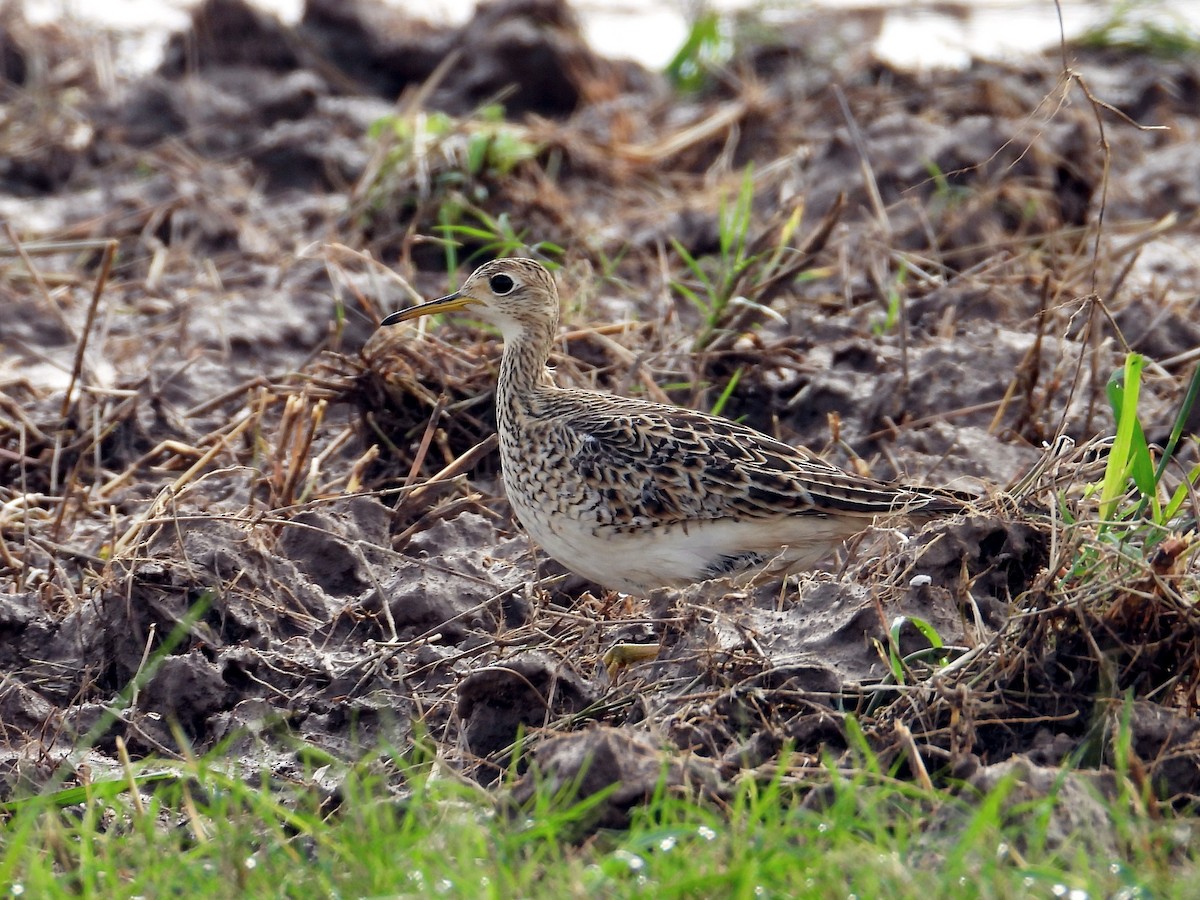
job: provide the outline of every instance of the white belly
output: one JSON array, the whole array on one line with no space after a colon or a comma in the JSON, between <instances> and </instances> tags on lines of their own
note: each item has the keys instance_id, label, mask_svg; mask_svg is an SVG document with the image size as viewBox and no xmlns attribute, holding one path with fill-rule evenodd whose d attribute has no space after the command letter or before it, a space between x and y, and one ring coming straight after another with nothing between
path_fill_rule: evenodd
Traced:
<instances>
[{"instance_id":1,"label":"white belly","mask_svg":"<svg viewBox=\"0 0 1200 900\"><path fill-rule=\"evenodd\" d=\"M831 534L828 521L822 517L786 517L781 521L737 521L728 519L671 526L650 527L626 533L565 517L549 518L515 501L512 507L528 534L544 551L566 567L608 589L642 595L657 588L684 586L721 575L712 568L722 560L742 554L758 553L769 559L781 554L784 568L810 568L827 556L845 535Z\"/></svg>"},{"instance_id":2,"label":"white belly","mask_svg":"<svg viewBox=\"0 0 1200 900\"><path fill-rule=\"evenodd\" d=\"M573 571L608 589L641 595L656 588L689 584L701 580L709 560L691 540L677 540L674 534L593 532L568 522L551 527L543 521L522 522L533 540L549 555Z\"/></svg>"}]
</instances>

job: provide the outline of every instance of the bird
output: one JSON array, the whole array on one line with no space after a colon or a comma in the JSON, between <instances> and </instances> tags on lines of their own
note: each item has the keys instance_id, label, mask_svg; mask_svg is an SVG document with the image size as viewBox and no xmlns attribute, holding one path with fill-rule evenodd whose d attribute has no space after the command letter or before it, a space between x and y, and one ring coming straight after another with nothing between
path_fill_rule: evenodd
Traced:
<instances>
[{"instance_id":1,"label":"bird","mask_svg":"<svg viewBox=\"0 0 1200 900\"><path fill-rule=\"evenodd\" d=\"M785 572L813 569L848 540L883 517L921 521L962 511L963 501L947 494L879 481L845 471L805 448L792 446L743 424L695 410L588 390L558 387L547 364L559 323L560 303L556 282L546 267L534 259L506 258L483 263L454 293L385 316L381 328L432 314L462 312L497 328L504 340L495 395L502 479L513 513L531 539L556 561L603 588L635 595L763 570L764 563Z\"/></svg>"}]
</instances>

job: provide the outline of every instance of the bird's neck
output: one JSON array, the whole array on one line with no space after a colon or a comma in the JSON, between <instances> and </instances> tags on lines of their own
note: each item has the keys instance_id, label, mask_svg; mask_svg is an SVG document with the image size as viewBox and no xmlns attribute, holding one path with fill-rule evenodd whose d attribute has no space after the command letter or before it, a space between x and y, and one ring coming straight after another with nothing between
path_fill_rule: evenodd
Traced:
<instances>
[{"instance_id":1,"label":"bird's neck","mask_svg":"<svg viewBox=\"0 0 1200 900\"><path fill-rule=\"evenodd\" d=\"M548 386L546 366L554 338L555 322L526 324L512 334L506 334L498 381L498 399L501 404L514 404L527 400L533 393Z\"/></svg>"}]
</instances>

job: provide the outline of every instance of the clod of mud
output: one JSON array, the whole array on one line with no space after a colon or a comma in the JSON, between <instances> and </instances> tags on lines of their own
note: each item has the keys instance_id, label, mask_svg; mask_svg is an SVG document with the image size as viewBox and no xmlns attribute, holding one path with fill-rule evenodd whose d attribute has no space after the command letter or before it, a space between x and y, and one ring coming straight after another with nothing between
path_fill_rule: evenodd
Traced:
<instances>
[{"instance_id":1,"label":"clod of mud","mask_svg":"<svg viewBox=\"0 0 1200 900\"><path fill-rule=\"evenodd\" d=\"M169 656L163 660L144 689L141 698L141 707L147 714L141 723L142 730L149 730L160 722L163 727L151 729L155 739L151 742L144 740L132 741L138 751L152 753L160 746L169 746L172 741L167 723L177 724L186 735L206 738L209 718L226 709L235 696L220 667L206 656L199 647L181 655Z\"/></svg>"},{"instance_id":2,"label":"clod of mud","mask_svg":"<svg viewBox=\"0 0 1200 900\"><path fill-rule=\"evenodd\" d=\"M190 30L172 35L168 40L159 72L165 76L178 78L190 72L201 71L219 72L247 68L286 72L300 66L302 53L290 31L277 17L240 0L205 0L192 10Z\"/></svg>"},{"instance_id":3,"label":"clod of mud","mask_svg":"<svg viewBox=\"0 0 1200 900\"><path fill-rule=\"evenodd\" d=\"M372 591L362 608L381 622L394 623L397 637L402 640L429 639L436 643L454 646L479 636L492 634L501 623L516 627L522 617L518 605L504 601L521 584L515 581L507 588L496 590L500 577L511 575L510 567L505 563L485 565L478 550L497 542L496 530L485 518L466 512L451 523L440 522L415 536L406 549L406 557L400 568L380 583L378 591Z\"/></svg>"},{"instance_id":4,"label":"clod of mud","mask_svg":"<svg viewBox=\"0 0 1200 900\"><path fill-rule=\"evenodd\" d=\"M535 796L567 796L579 802L611 788L604 800L589 811L587 820L578 822L577 838L597 828L627 828L632 808L648 801L656 792L664 789L716 799L725 794L727 788L710 762L690 756L680 757L663 751L651 735L634 729L596 726L577 733L548 740L535 751L531 771L514 786L509 799L515 812Z\"/></svg>"},{"instance_id":5,"label":"clod of mud","mask_svg":"<svg viewBox=\"0 0 1200 900\"><path fill-rule=\"evenodd\" d=\"M1050 538L1048 525L1011 510L1000 515L963 517L925 528L904 545L897 555L894 573L907 577L909 584L922 577L928 578L929 590L951 591L962 605L959 612L993 632L1003 625L1015 599L1044 571L1049 562Z\"/></svg>"},{"instance_id":6,"label":"clod of mud","mask_svg":"<svg viewBox=\"0 0 1200 900\"><path fill-rule=\"evenodd\" d=\"M1119 830L1107 807L1122 795L1117 775L1111 772L1065 771L1061 768L1036 765L1023 756L1015 756L1005 761L982 768L969 778L956 802L949 802L936 813L924 828L920 843L925 848L916 858L919 865L933 867L940 866L942 854L940 847L960 840L963 830L976 811L979 798L994 795L1000 786L1009 785L1001 802L1000 819L1009 824L1031 817L1049 816L1036 833L1045 837L1047 849L1086 854L1090 859L1109 860L1121 858ZM1028 847L1020 843L1013 848L1020 854L1026 854Z\"/></svg>"},{"instance_id":7,"label":"clod of mud","mask_svg":"<svg viewBox=\"0 0 1200 900\"><path fill-rule=\"evenodd\" d=\"M1151 702L1138 700L1130 705L1127 723L1125 708L1117 709L1110 718L1110 739L1123 740L1126 727L1131 738L1130 749L1141 771L1132 773L1148 782L1155 795L1166 798L1173 806L1195 805L1200 802L1200 721L1193 715L1176 712Z\"/></svg>"},{"instance_id":8,"label":"clod of mud","mask_svg":"<svg viewBox=\"0 0 1200 900\"><path fill-rule=\"evenodd\" d=\"M18 41L14 39L9 27L0 26L0 80L19 86L25 84L27 72L27 64L25 54ZM11 9L5 11L11 14Z\"/></svg>"},{"instance_id":9,"label":"clod of mud","mask_svg":"<svg viewBox=\"0 0 1200 900\"><path fill-rule=\"evenodd\" d=\"M309 0L295 30L240 0L205 0L193 11L191 28L170 38L159 74L176 80L198 72L206 79L226 79L231 72L258 70L286 73L302 68L318 72L331 88L346 93L370 92L391 102L408 88L425 84L451 52L458 61L454 77L435 80L426 102L433 108L464 115L503 95L506 112L515 118L529 112L552 117L566 116L596 93L596 85L607 80L607 93L620 89L619 79L637 69L597 57L583 40L573 10L559 0L504 0L481 5L475 16L460 28L436 28L400 8L354 0Z\"/></svg>"},{"instance_id":10,"label":"clod of mud","mask_svg":"<svg viewBox=\"0 0 1200 900\"><path fill-rule=\"evenodd\" d=\"M303 512L291 518L280 539L280 551L295 561L298 569L328 594L334 596L356 596L371 587L376 569L394 561L384 549L388 545L389 511L387 507L371 498L353 497L336 508L320 508Z\"/></svg>"},{"instance_id":11,"label":"clod of mud","mask_svg":"<svg viewBox=\"0 0 1200 900\"><path fill-rule=\"evenodd\" d=\"M459 683L457 713L463 724L463 733L470 751L477 756L495 759L503 766L506 755L498 753L515 744L523 730L547 727L563 727L559 720L579 712L601 695L598 685L581 677L566 660L554 658L542 652L525 652L487 667L474 670Z\"/></svg>"}]
</instances>

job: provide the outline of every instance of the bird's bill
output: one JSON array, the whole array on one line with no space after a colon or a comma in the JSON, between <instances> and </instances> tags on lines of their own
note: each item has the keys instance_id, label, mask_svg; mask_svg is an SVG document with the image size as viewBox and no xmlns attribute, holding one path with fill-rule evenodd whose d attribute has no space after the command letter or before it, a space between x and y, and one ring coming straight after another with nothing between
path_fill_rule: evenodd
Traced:
<instances>
[{"instance_id":1,"label":"bird's bill","mask_svg":"<svg viewBox=\"0 0 1200 900\"><path fill-rule=\"evenodd\" d=\"M446 296L393 313L385 317L380 324L384 326L397 324L427 315L457 311L472 305L476 305L480 302L473 297L456 292Z\"/></svg>"}]
</instances>

